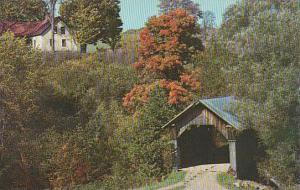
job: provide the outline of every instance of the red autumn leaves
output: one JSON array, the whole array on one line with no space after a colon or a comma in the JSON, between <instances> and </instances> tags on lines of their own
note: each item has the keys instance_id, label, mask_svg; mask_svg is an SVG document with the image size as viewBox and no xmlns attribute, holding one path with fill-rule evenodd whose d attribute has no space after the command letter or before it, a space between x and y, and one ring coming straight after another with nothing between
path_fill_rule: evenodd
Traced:
<instances>
[{"instance_id":1,"label":"red autumn leaves","mask_svg":"<svg viewBox=\"0 0 300 190\"><path fill-rule=\"evenodd\" d=\"M127 94L123 100L124 100L123 105L127 107L135 107L148 101L151 92L157 87L164 89L168 91L168 103L172 104L176 104L181 102L185 102L189 100L191 98L190 94L188 90L182 86L182 83L175 81L169 81L165 79L162 79L149 84L136 85L128 94Z\"/></svg>"},{"instance_id":2,"label":"red autumn leaves","mask_svg":"<svg viewBox=\"0 0 300 190\"><path fill-rule=\"evenodd\" d=\"M200 84L196 77L196 73L188 72L185 66L190 63L193 55L199 51L203 50L202 43L200 37L200 31L195 18L182 9L176 9L160 16L150 18L145 28L141 31L140 36L139 59L133 66L139 71L141 78L141 84L134 87L124 98L123 106L134 107L147 102L150 94L157 86L168 91L168 102L171 104L175 104L188 101L190 98L193 91L199 90Z\"/></svg>"}]
</instances>

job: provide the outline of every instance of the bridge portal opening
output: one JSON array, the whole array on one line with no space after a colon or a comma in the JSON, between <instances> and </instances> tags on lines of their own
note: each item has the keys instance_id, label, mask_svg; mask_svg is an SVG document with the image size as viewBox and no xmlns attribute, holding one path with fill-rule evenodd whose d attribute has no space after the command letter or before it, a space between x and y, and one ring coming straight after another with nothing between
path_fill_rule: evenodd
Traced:
<instances>
[{"instance_id":1,"label":"bridge portal opening","mask_svg":"<svg viewBox=\"0 0 300 190\"><path fill-rule=\"evenodd\" d=\"M208 164L229 163L229 148L228 143L224 136L220 133L217 130L214 126L206 125L199 126L191 126L186 129L178 138L179 157L180 159L179 168L185 168L199 165Z\"/></svg>"}]
</instances>

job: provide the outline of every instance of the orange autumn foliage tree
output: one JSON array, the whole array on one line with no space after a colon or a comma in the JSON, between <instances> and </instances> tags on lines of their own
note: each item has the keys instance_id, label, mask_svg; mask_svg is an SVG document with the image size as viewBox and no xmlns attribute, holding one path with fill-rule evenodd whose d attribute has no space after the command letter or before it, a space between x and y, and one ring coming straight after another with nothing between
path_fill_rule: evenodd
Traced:
<instances>
[{"instance_id":1,"label":"orange autumn foliage tree","mask_svg":"<svg viewBox=\"0 0 300 190\"><path fill-rule=\"evenodd\" d=\"M123 106L130 107L135 107L148 101L149 95L157 86L167 91L168 95L168 102L171 104L176 104L190 100L193 91L198 91L200 87L200 83L197 79L196 73L188 71L184 66L191 63L193 56L204 49L201 38L200 28L197 23L197 19L193 16L189 15L184 9L177 9L159 16L154 16L150 18L145 27L140 34L139 60L133 66L139 71L141 79L141 84L135 86L124 98Z\"/></svg>"}]
</instances>

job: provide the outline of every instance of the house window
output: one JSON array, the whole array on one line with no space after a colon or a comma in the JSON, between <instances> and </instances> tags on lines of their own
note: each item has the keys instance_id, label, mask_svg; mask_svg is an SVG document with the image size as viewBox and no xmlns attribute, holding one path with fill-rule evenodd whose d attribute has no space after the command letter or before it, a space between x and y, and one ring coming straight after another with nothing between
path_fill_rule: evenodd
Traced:
<instances>
[{"instance_id":1,"label":"house window","mask_svg":"<svg viewBox=\"0 0 300 190\"><path fill-rule=\"evenodd\" d=\"M61 34L65 34L65 27L61 27Z\"/></svg>"},{"instance_id":2,"label":"house window","mask_svg":"<svg viewBox=\"0 0 300 190\"><path fill-rule=\"evenodd\" d=\"M27 38L26 40L26 44L29 45L31 45L33 42L31 38Z\"/></svg>"},{"instance_id":3,"label":"house window","mask_svg":"<svg viewBox=\"0 0 300 190\"><path fill-rule=\"evenodd\" d=\"M62 47L66 47L66 39L62 39Z\"/></svg>"},{"instance_id":4,"label":"house window","mask_svg":"<svg viewBox=\"0 0 300 190\"><path fill-rule=\"evenodd\" d=\"M49 41L50 47L54 46L53 45L53 42L51 38Z\"/></svg>"},{"instance_id":5,"label":"house window","mask_svg":"<svg viewBox=\"0 0 300 190\"><path fill-rule=\"evenodd\" d=\"M57 34L57 26L54 26L54 33Z\"/></svg>"}]
</instances>

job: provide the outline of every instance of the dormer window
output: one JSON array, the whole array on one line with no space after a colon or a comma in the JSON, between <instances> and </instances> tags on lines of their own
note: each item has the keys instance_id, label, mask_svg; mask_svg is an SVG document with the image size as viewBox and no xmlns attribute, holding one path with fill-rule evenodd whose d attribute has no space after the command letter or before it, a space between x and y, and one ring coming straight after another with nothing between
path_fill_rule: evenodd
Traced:
<instances>
[{"instance_id":1,"label":"dormer window","mask_svg":"<svg viewBox=\"0 0 300 190\"><path fill-rule=\"evenodd\" d=\"M65 27L61 27L61 34L65 34Z\"/></svg>"}]
</instances>

